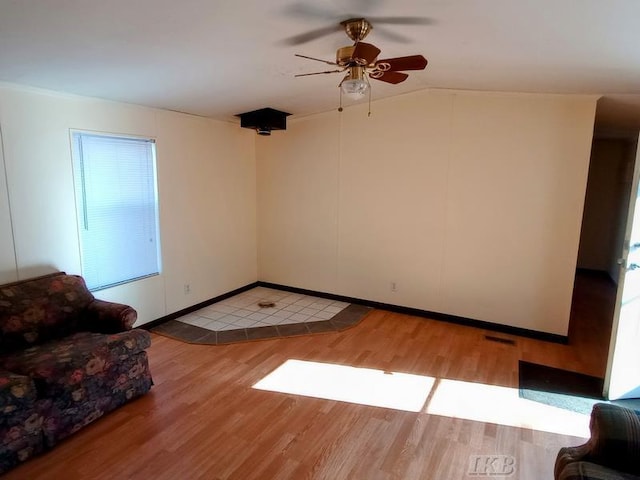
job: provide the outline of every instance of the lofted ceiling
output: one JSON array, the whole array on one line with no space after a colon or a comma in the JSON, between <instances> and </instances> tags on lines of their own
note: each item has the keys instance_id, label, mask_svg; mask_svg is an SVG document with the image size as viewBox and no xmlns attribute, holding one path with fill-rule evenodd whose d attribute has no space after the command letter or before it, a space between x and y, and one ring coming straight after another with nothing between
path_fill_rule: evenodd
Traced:
<instances>
[{"instance_id":1,"label":"lofted ceiling","mask_svg":"<svg viewBox=\"0 0 640 480\"><path fill-rule=\"evenodd\" d=\"M597 126L611 130L638 130L640 121L640 0L317 0L0 0L0 81L180 111L235 122L234 114L270 106L300 116L338 108L340 74L294 78L295 74L324 70L330 66L293 56L297 53L334 61L336 48L352 43L340 30L293 47L288 40L300 34L326 28L350 17L427 17L431 22L423 25L375 25L366 40L380 48L384 58L422 53L430 61L425 71L410 72L409 80L395 86L372 80L373 100L426 88L465 89L499 91L595 94L603 96L598 107Z\"/></svg>"}]
</instances>

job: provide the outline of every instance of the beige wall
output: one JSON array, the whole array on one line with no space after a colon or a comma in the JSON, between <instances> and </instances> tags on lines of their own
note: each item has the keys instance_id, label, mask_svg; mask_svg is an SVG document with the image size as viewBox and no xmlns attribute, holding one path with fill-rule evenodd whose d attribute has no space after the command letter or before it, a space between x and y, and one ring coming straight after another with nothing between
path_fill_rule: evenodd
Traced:
<instances>
[{"instance_id":1,"label":"beige wall","mask_svg":"<svg viewBox=\"0 0 640 480\"><path fill-rule=\"evenodd\" d=\"M0 114L8 186L0 180L0 272L3 282L59 269L81 274L68 130L77 129L150 136L157 142L163 272L160 276L102 291L99 297L131 304L140 312L140 324L260 280L467 317L552 333L566 335L596 98L577 96L528 95L425 91L375 102L369 119L364 105L290 121L288 130L264 139L234 125L172 112L1 85ZM192 292L185 296L184 283L190 283Z\"/></svg>"},{"instance_id":2,"label":"beige wall","mask_svg":"<svg viewBox=\"0 0 640 480\"><path fill-rule=\"evenodd\" d=\"M10 214L8 193L5 172L1 124L0 126L0 283L6 283L15 280L17 273L11 221Z\"/></svg>"},{"instance_id":3,"label":"beige wall","mask_svg":"<svg viewBox=\"0 0 640 480\"><path fill-rule=\"evenodd\" d=\"M0 258L0 277L5 281L61 270L81 274L74 194L69 130L76 129L154 137L157 142L158 181L162 251L162 275L97 292L97 297L132 304L138 311L141 324L256 281L256 207L255 154L253 134L234 125L177 113L79 97L67 96L3 85L0 89L0 125L3 134L9 196L0 180L0 246L5 247ZM8 234L12 226L15 240L15 250ZM191 294L184 294L184 283L191 284ZM9 204L13 225L7 218Z\"/></svg>"},{"instance_id":4,"label":"beige wall","mask_svg":"<svg viewBox=\"0 0 640 480\"><path fill-rule=\"evenodd\" d=\"M595 97L423 91L373 103L373 115L367 119L366 104L290 122L287 132L257 141L259 279L266 281L417 308L562 335L567 333L571 298L596 101ZM391 292L390 283L395 282L398 291Z\"/></svg>"},{"instance_id":5,"label":"beige wall","mask_svg":"<svg viewBox=\"0 0 640 480\"><path fill-rule=\"evenodd\" d=\"M269 138L257 137L258 207L258 254L261 280L275 279L282 284L326 292L329 285L335 286L338 279L337 239L338 219L338 163L339 144L335 140L340 132L340 117L333 113L327 113L294 122L294 131L274 132Z\"/></svg>"}]
</instances>

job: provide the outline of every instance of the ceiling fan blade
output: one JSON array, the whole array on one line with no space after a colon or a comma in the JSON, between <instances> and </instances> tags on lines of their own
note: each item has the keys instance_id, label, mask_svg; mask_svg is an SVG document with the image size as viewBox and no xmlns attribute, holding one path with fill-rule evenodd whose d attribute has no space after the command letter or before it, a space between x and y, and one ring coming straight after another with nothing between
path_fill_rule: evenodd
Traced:
<instances>
[{"instance_id":1,"label":"ceiling fan blade","mask_svg":"<svg viewBox=\"0 0 640 480\"><path fill-rule=\"evenodd\" d=\"M408 74L403 73L399 72L390 71L384 72L377 70L369 74L370 77L387 83L393 84L397 84L402 82L408 78Z\"/></svg>"},{"instance_id":2,"label":"ceiling fan blade","mask_svg":"<svg viewBox=\"0 0 640 480\"><path fill-rule=\"evenodd\" d=\"M326 74L343 72L345 70L343 69L336 69L338 70L325 71L308 73L300 74L293 75L296 77L309 76L313 75Z\"/></svg>"},{"instance_id":3,"label":"ceiling fan blade","mask_svg":"<svg viewBox=\"0 0 640 480\"><path fill-rule=\"evenodd\" d=\"M341 31L343 28L340 24L330 26L325 27L289 37L281 41L286 45L300 45L335 32Z\"/></svg>"},{"instance_id":4,"label":"ceiling fan blade","mask_svg":"<svg viewBox=\"0 0 640 480\"><path fill-rule=\"evenodd\" d=\"M376 26L375 30L378 36L399 43L408 43L412 42L412 39L404 35L399 34L387 28L380 26Z\"/></svg>"},{"instance_id":5,"label":"ceiling fan blade","mask_svg":"<svg viewBox=\"0 0 640 480\"><path fill-rule=\"evenodd\" d=\"M304 55L298 54L294 54L295 56L303 58L317 61L330 65L338 65L337 63L320 59Z\"/></svg>"},{"instance_id":6,"label":"ceiling fan blade","mask_svg":"<svg viewBox=\"0 0 640 480\"><path fill-rule=\"evenodd\" d=\"M413 55L409 56L378 60L375 64L375 69L387 72L392 72L410 70L421 70L425 69L428 63L427 59L421 55Z\"/></svg>"},{"instance_id":7,"label":"ceiling fan blade","mask_svg":"<svg viewBox=\"0 0 640 480\"><path fill-rule=\"evenodd\" d=\"M351 56L353 60L357 63L361 65L369 65L374 62L381 50L374 45L362 42L358 42L355 46L354 50Z\"/></svg>"},{"instance_id":8,"label":"ceiling fan blade","mask_svg":"<svg viewBox=\"0 0 640 480\"><path fill-rule=\"evenodd\" d=\"M434 19L427 17L403 16L396 16L392 17L367 17L368 20L375 25L376 24L383 24L406 25L431 25L437 23Z\"/></svg>"},{"instance_id":9,"label":"ceiling fan blade","mask_svg":"<svg viewBox=\"0 0 640 480\"><path fill-rule=\"evenodd\" d=\"M331 11L314 5L307 5L299 3L295 3L287 6L281 10L284 14L295 17L315 19L334 20L336 16L336 12Z\"/></svg>"}]
</instances>

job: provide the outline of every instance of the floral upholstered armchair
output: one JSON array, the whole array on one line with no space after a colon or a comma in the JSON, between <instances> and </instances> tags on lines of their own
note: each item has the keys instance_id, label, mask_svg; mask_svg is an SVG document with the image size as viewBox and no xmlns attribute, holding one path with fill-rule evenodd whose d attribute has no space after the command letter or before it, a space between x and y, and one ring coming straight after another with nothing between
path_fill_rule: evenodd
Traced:
<instances>
[{"instance_id":1,"label":"floral upholstered armchair","mask_svg":"<svg viewBox=\"0 0 640 480\"><path fill-rule=\"evenodd\" d=\"M62 439L128 401L149 391L153 383L145 350L150 346L150 335L147 331L131 328L137 317L136 311L128 306L95 299L81 277L60 272L53 274L0 286L0 474L22 461L53 446Z\"/></svg>"},{"instance_id":2,"label":"floral upholstered armchair","mask_svg":"<svg viewBox=\"0 0 640 480\"><path fill-rule=\"evenodd\" d=\"M554 474L556 480L640 480L640 413L618 405L603 403L596 403L593 407L590 420L591 437L586 443L576 447L567 447L560 449L556 460Z\"/></svg>"}]
</instances>

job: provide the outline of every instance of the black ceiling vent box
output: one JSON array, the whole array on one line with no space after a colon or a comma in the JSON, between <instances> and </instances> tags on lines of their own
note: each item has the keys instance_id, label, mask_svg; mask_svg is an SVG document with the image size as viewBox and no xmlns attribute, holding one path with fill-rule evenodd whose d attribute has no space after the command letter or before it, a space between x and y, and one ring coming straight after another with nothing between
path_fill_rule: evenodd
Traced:
<instances>
[{"instance_id":1,"label":"black ceiling vent box","mask_svg":"<svg viewBox=\"0 0 640 480\"><path fill-rule=\"evenodd\" d=\"M267 136L270 135L272 130L286 130L286 117L291 114L270 108L261 109L236 115L241 118L241 127L255 129L259 135Z\"/></svg>"}]
</instances>

